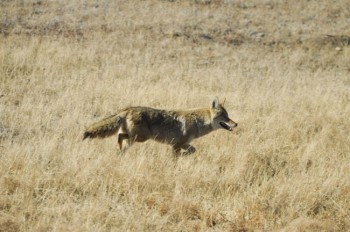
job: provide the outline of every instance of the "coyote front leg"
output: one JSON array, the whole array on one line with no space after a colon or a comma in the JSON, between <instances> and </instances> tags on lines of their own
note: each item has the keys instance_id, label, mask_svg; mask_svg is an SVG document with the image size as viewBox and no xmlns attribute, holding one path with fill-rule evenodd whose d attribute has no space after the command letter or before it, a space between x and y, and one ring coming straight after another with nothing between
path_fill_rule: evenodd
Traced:
<instances>
[{"instance_id":1,"label":"coyote front leg","mask_svg":"<svg viewBox=\"0 0 350 232\"><path fill-rule=\"evenodd\" d=\"M185 155L189 155L196 152L195 146L194 148L192 145L188 144L184 144L181 148L185 150L186 151L182 154Z\"/></svg>"},{"instance_id":2,"label":"coyote front leg","mask_svg":"<svg viewBox=\"0 0 350 232\"><path fill-rule=\"evenodd\" d=\"M125 152L132 144L132 142L128 134L119 134L118 137L118 141L119 147L122 152ZM126 146L123 147L123 141L126 140Z\"/></svg>"}]
</instances>

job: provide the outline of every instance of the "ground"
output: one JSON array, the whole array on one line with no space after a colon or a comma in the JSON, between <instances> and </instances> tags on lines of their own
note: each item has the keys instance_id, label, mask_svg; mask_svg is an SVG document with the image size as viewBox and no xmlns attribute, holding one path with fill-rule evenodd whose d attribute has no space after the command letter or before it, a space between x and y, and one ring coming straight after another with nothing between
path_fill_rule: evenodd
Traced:
<instances>
[{"instance_id":1,"label":"ground","mask_svg":"<svg viewBox=\"0 0 350 232\"><path fill-rule=\"evenodd\" d=\"M90 0L78 1L2 0L0 6L0 231L346 231L350 226L350 26L350 1L304 0L292 1L272 0L268 1L190 0L102 1ZM139 105L165 109L187 109L208 107L216 96L226 100L225 106L230 116L239 126L232 132L221 130L194 141L197 153L174 161L168 146L151 141L133 146L125 155L119 152L116 138L82 141L82 135L86 126L116 112L120 108Z\"/></svg>"}]
</instances>

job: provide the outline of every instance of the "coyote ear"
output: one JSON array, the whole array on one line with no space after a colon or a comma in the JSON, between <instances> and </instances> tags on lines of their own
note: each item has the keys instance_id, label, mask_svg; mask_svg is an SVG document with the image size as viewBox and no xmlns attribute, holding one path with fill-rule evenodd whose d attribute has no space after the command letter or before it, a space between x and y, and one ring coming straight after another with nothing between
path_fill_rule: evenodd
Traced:
<instances>
[{"instance_id":1,"label":"coyote ear","mask_svg":"<svg viewBox=\"0 0 350 232\"><path fill-rule=\"evenodd\" d=\"M223 107L224 106L226 99L225 97L224 100L220 103Z\"/></svg>"},{"instance_id":2,"label":"coyote ear","mask_svg":"<svg viewBox=\"0 0 350 232\"><path fill-rule=\"evenodd\" d=\"M213 100L212 104L212 108L218 108L219 106L219 101L217 97Z\"/></svg>"}]
</instances>

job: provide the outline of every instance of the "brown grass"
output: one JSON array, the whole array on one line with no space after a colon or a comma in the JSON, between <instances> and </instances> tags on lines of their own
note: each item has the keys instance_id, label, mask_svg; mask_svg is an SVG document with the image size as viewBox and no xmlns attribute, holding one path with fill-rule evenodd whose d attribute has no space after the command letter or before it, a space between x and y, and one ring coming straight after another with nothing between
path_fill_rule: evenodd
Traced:
<instances>
[{"instance_id":1,"label":"brown grass","mask_svg":"<svg viewBox=\"0 0 350 232\"><path fill-rule=\"evenodd\" d=\"M158 1L154 0L144 1L5 1L0 2L0 231L277 231L346 231L350 226L350 90L349 1L257 1ZM170 147L152 142L137 144L124 155L119 154L116 139L81 141L85 126L128 105L141 105L167 109L183 109L207 107L215 95L225 99L230 116L240 125L233 133L219 131L193 142L198 151L194 155L173 161Z\"/></svg>"}]
</instances>

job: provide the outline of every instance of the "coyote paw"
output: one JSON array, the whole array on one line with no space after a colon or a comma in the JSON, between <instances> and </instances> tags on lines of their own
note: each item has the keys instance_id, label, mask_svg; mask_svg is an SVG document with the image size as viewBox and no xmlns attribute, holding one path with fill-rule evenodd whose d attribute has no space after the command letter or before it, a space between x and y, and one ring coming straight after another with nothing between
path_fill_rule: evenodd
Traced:
<instances>
[{"instance_id":1,"label":"coyote paw","mask_svg":"<svg viewBox=\"0 0 350 232\"><path fill-rule=\"evenodd\" d=\"M196 151L195 147L191 146L189 146L186 151L187 153L191 154L196 152Z\"/></svg>"},{"instance_id":2,"label":"coyote paw","mask_svg":"<svg viewBox=\"0 0 350 232\"><path fill-rule=\"evenodd\" d=\"M196 151L195 147L194 147L190 145L186 146L184 149L186 150L180 155L185 156L195 153Z\"/></svg>"},{"instance_id":3,"label":"coyote paw","mask_svg":"<svg viewBox=\"0 0 350 232\"><path fill-rule=\"evenodd\" d=\"M193 146L192 146L188 144L185 144L185 145L173 147L173 153L176 157L185 156L189 155L197 151L196 150ZM186 151L181 151L182 149Z\"/></svg>"}]
</instances>

